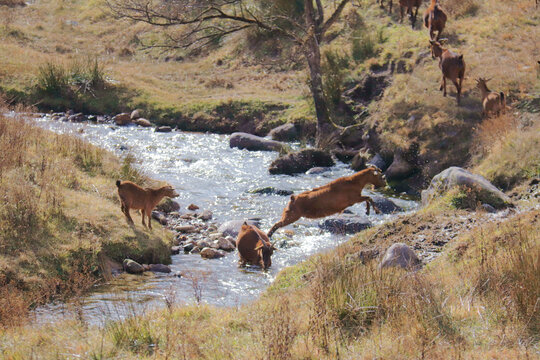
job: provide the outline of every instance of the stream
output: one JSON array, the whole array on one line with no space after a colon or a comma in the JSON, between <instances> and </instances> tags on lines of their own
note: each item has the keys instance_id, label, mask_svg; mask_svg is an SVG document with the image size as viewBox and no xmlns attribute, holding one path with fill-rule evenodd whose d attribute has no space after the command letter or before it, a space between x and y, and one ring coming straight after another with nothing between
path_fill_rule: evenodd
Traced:
<instances>
[{"instance_id":1,"label":"stream","mask_svg":"<svg viewBox=\"0 0 540 360\"><path fill-rule=\"evenodd\" d=\"M150 177L171 183L180 195L176 200L184 210L191 203L213 212L213 222L219 225L229 220L253 218L261 218L261 229L266 232L279 217L288 200L288 196L252 194L250 190L271 186L277 189L299 192L323 185L339 177L354 173L347 165L339 162L327 172L321 174L289 176L285 175L269 175L268 166L279 155L275 152L251 151L229 148L229 135L175 131L168 133L159 133L150 128L132 126L120 127L110 124L55 122L48 115L33 120L37 125L57 133L72 134L122 157L131 154L138 160L137 167ZM109 283L96 286L81 298L72 300L67 303L55 302L39 307L32 312L36 323L46 323L77 315L89 323L100 324L165 306L166 300L182 304L194 303L197 296L205 303L220 306L237 306L256 299L272 282L280 270L303 261L311 255L334 248L350 236L334 235L320 229L317 220L302 219L286 228L295 231L291 238L279 231L273 236L273 240L287 239L288 246L277 250L272 257L272 267L266 272L253 268L240 269L237 264L238 256L234 251L220 259L206 260L195 254L172 255L171 274L158 274L146 273L141 276L122 274ZM406 211L414 211L418 205L415 201L394 197L390 199ZM393 215L373 215L368 216L373 224L389 220ZM365 204L349 207L354 214L365 215ZM193 276L177 277L174 273L192 274ZM134 218L139 227L140 215ZM300 145L292 143L294 149ZM374 192L363 190L369 195Z\"/></svg>"}]
</instances>

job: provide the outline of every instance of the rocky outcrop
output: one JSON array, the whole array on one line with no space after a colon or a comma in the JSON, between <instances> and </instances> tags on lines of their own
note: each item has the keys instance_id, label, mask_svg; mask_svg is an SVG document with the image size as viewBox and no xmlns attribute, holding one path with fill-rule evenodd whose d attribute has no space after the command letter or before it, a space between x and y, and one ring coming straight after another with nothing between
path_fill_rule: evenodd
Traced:
<instances>
[{"instance_id":1,"label":"rocky outcrop","mask_svg":"<svg viewBox=\"0 0 540 360\"><path fill-rule=\"evenodd\" d=\"M149 265L148 266L148 271L154 272L165 273L171 273L171 269L169 266L162 264L151 264Z\"/></svg>"},{"instance_id":2,"label":"rocky outcrop","mask_svg":"<svg viewBox=\"0 0 540 360\"><path fill-rule=\"evenodd\" d=\"M342 216L328 218L319 223L319 227L323 229L328 231L333 234L353 234L361 231L371 227L372 225L370 221L363 217L352 215L340 215Z\"/></svg>"},{"instance_id":3,"label":"rocky outcrop","mask_svg":"<svg viewBox=\"0 0 540 360\"><path fill-rule=\"evenodd\" d=\"M246 149L252 151L279 151L284 148L284 144L278 141L270 140L254 135L246 133L237 132L230 135L229 146L232 148Z\"/></svg>"},{"instance_id":4,"label":"rocky outcrop","mask_svg":"<svg viewBox=\"0 0 540 360\"><path fill-rule=\"evenodd\" d=\"M414 251L407 245L403 243L395 243L387 250L379 266L380 268L393 267L400 267L404 269L414 270L421 266L421 262L418 258Z\"/></svg>"},{"instance_id":5,"label":"rocky outcrop","mask_svg":"<svg viewBox=\"0 0 540 360\"><path fill-rule=\"evenodd\" d=\"M303 173L314 167L327 167L334 166L335 164L330 155L326 152L314 149L306 149L301 151L289 154L273 161L269 169L270 174L285 174L290 175L299 173Z\"/></svg>"},{"instance_id":6,"label":"rocky outcrop","mask_svg":"<svg viewBox=\"0 0 540 360\"><path fill-rule=\"evenodd\" d=\"M277 127L271 130L268 135L274 140L279 141L294 141L299 139L299 133L295 125L296 124L288 123Z\"/></svg>"},{"instance_id":7,"label":"rocky outcrop","mask_svg":"<svg viewBox=\"0 0 540 360\"><path fill-rule=\"evenodd\" d=\"M427 190L422 191L421 195L422 199L422 205L427 206L432 200L457 186L469 188L473 191L480 202L490 205L497 209L502 208L511 204L510 198L497 188L481 175L474 174L460 167L450 167L437 175L433 178Z\"/></svg>"},{"instance_id":8,"label":"rocky outcrop","mask_svg":"<svg viewBox=\"0 0 540 360\"><path fill-rule=\"evenodd\" d=\"M386 170L388 166L387 166L386 162L382 156L381 154L377 153L377 154L367 161L366 165L369 166L369 165L373 165L378 168L384 171Z\"/></svg>"},{"instance_id":9,"label":"rocky outcrop","mask_svg":"<svg viewBox=\"0 0 540 360\"><path fill-rule=\"evenodd\" d=\"M326 167L316 167L312 168L307 171L306 172L307 175L315 175L324 173L330 171L330 168Z\"/></svg>"}]
</instances>

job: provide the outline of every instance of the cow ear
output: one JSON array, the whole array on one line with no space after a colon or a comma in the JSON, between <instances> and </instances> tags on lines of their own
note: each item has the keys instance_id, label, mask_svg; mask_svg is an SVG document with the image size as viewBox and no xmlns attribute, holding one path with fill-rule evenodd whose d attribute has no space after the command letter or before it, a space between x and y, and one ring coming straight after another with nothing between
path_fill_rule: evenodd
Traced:
<instances>
[{"instance_id":1,"label":"cow ear","mask_svg":"<svg viewBox=\"0 0 540 360\"><path fill-rule=\"evenodd\" d=\"M379 173L376 169L373 174L376 176L380 175L379 174Z\"/></svg>"}]
</instances>

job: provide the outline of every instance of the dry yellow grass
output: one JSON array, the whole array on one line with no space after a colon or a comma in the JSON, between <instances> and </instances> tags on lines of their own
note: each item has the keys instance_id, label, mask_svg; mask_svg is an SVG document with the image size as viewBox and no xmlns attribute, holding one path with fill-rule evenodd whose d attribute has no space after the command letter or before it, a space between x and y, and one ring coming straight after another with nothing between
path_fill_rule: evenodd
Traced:
<instances>
[{"instance_id":1,"label":"dry yellow grass","mask_svg":"<svg viewBox=\"0 0 540 360\"><path fill-rule=\"evenodd\" d=\"M13 296L2 297L1 304L0 324L5 325L20 319L30 305L45 301L55 294L72 295L84 290L105 276L100 257L105 256L119 262L128 257L151 263L168 262L170 255L169 247L173 237L166 231L158 227L154 232L149 232L137 225L132 228L127 225L119 206L114 183L117 178L131 178L139 182L147 180L132 170L129 164L122 162L110 154L78 139L62 135L56 135L30 125L20 116L13 118L0 117L0 195L3 200L0 206L0 281L3 291L8 291Z\"/></svg>"}]
</instances>

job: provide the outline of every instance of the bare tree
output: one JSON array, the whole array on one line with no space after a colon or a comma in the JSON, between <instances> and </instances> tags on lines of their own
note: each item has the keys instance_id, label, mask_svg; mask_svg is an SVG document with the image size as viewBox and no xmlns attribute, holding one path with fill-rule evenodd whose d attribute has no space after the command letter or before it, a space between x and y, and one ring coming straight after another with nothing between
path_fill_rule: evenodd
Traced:
<instances>
[{"instance_id":1,"label":"bare tree","mask_svg":"<svg viewBox=\"0 0 540 360\"><path fill-rule=\"evenodd\" d=\"M212 44L227 35L251 28L272 32L291 39L300 47L309 67L310 87L315 106L317 121L317 146L323 144L325 139L337 130L331 120L323 90L320 47L326 40L325 35L330 27L339 19L344 8L352 0L337 0L325 8L320 0L295 0L297 4L303 4L300 14L290 11L290 6L280 7L275 3L292 5L295 1L261 1L259 6L252 0L108 0L109 7L116 16L150 24L162 28L181 27L180 35L167 34L167 41L161 44L152 44L153 47L196 49ZM331 15L327 18L324 13L331 7Z\"/></svg>"}]
</instances>

